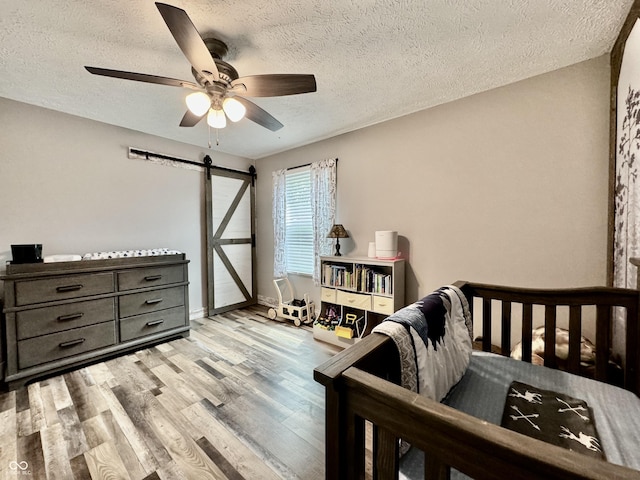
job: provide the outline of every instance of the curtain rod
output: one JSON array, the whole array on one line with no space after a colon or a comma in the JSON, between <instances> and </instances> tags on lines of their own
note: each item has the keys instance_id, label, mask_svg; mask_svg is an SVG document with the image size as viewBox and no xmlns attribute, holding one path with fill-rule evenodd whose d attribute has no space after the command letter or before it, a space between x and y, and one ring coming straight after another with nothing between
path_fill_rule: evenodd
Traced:
<instances>
[{"instance_id":1,"label":"curtain rod","mask_svg":"<svg viewBox=\"0 0 640 480\"><path fill-rule=\"evenodd\" d=\"M286 168L287 171L296 169L301 168L307 167L311 165L311 163L307 163L307 164L300 165L292 167ZM339 159L337 158L335 158L336 163L337 163Z\"/></svg>"},{"instance_id":2,"label":"curtain rod","mask_svg":"<svg viewBox=\"0 0 640 480\"><path fill-rule=\"evenodd\" d=\"M219 166L213 165L211 157L209 155L205 155L202 163L171 156L129 147L129 158L137 158L144 157L147 161L153 158L161 160L166 160L200 167L206 169L208 178L210 178L210 170L213 169L235 173L250 174L254 180L256 177L256 171L254 165L250 166L249 171L245 171Z\"/></svg>"}]
</instances>

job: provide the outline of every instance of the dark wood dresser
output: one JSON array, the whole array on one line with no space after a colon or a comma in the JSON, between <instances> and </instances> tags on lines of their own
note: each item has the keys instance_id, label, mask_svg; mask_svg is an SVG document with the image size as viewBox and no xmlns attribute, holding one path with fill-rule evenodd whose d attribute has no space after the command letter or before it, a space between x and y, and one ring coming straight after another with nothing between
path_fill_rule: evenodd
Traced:
<instances>
[{"instance_id":1,"label":"dark wood dresser","mask_svg":"<svg viewBox=\"0 0 640 480\"><path fill-rule=\"evenodd\" d=\"M0 277L4 282L3 335L5 361L4 382L9 389L15 389L31 380L180 336L187 336L189 332L188 281L188 261L183 254L36 264L8 265L6 275Z\"/></svg>"}]
</instances>

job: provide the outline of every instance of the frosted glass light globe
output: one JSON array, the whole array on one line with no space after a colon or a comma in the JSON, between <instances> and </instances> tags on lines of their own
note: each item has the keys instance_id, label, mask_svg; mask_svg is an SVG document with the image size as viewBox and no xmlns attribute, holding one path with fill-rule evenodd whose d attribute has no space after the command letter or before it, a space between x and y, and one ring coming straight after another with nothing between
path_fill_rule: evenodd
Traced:
<instances>
[{"instance_id":1,"label":"frosted glass light globe","mask_svg":"<svg viewBox=\"0 0 640 480\"><path fill-rule=\"evenodd\" d=\"M232 97L227 97L223 102L223 110L232 122L237 122L245 116L246 110L245 106L240 102L236 99Z\"/></svg>"},{"instance_id":2,"label":"frosted glass light globe","mask_svg":"<svg viewBox=\"0 0 640 480\"><path fill-rule=\"evenodd\" d=\"M225 114L222 110L218 110L210 109L207 117L207 121L208 125L214 128L219 129L226 127L226 119Z\"/></svg>"},{"instance_id":3,"label":"frosted glass light globe","mask_svg":"<svg viewBox=\"0 0 640 480\"><path fill-rule=\"evenodd\" d=\"M195 115L199 116L203 116L209 109L211 105L211 101L210 96L203 92L195 92L188 95L185 99L186 104L189 110Z\"/></svg>"}]
</instances>

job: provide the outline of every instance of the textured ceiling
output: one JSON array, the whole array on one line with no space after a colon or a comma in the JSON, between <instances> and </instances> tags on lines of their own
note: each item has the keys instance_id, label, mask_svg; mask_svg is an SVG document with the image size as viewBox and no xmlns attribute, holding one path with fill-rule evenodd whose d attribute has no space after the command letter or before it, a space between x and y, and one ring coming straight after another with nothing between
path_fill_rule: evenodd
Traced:
<instances>
[{"instance_id":1,"label":"textured ceiling","mask_svg":"<svg viewBox=\"0 0 640 480\"><path fill-rule=\"evenodd\" d=\"M258 158L410 113L602 55L610 50L634 0L244 0L165 0L187 11L198 31L205 37L212 33L227 42L231 53L224 59L233 65L241 76L271 73L314 73L319 91L297 96L254 99L256 103L286 125L274 133L245 119L220 131L220 145L213 149L250 158ZM194 81L187 63L152 0L0 0L0 96L191 144L207 147L208 135L206 121L192 128L178 127L185 110L186 89L94 76L83 70L85 65L151 74Z\"/></svg>"}]
</instances>

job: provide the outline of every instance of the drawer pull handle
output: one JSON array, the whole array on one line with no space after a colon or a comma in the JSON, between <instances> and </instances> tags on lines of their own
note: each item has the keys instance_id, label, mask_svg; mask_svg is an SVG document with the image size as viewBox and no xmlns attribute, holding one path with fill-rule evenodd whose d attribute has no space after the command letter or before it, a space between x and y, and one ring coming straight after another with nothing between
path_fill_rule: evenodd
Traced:
<instances>
[{"instance_id":1,"label":"drawer pull handle","mask_svg":"<svg viewBox=\"0 0 640 480\"><path fill-rule=\"evenodd\" d=\"M59 346L61 348L68 348L82 343L85 342L86 338L81 338L74 340L60 343Z\"/></svg>"},{"instance_id":2,"label":"drawer pull handle","mask_svg":"<svg viewBox=\"0 0 640 480\"><path fill-rule=\"evenodd\" d=\"M146 326L153 326L158 325L164 323L164 319L157 319L159 320L150 321L146 323Z\"/></svg>"},{"instance_id":3,"label":"drawer pull handle","mask_svg":"<svg viewBox=\"0 0 640 480\"><path fill-rule=\"evenodd\" d=\"M150 299L145 301L146 304L150 305L159 303L163 301L163 298L158 298L154 299Z\"/></svg>"},{"instance_id":4,"label":"drawer pull handle","mask_svg":"<svg viewBox=\"0 0 640 480\"><path fill-rule=\"evenodd\" d=\"M147 276L144 278L146 282L147 281L153 281L160 280L162 277L162 275L150 275L152 276Z\"/></svg>"},{"instance_id":5,"label":"drawer pull handle","mask_svg":"<svg viewBox=\"0 0 640 480\"><path fill-rule=\"evenodd\" d=\"M80 313L75 313L71 314L58 316L57 319L59 321L68 321L83 317L84 313L78 312Z\"/></svg>"},{"instance_id":6,"label":"drawer pull handle","mask_svg":"<svg viewBox=\"0 0 640 480\"><path fill-rule=\"evenodd\" d=\"M83 288L83 284L76 284L78 285L74 285L60 286L56 288L57 292L63 293L64 292L68 292L75 291L79 290Z\"/></svg>"}]
</instances>

